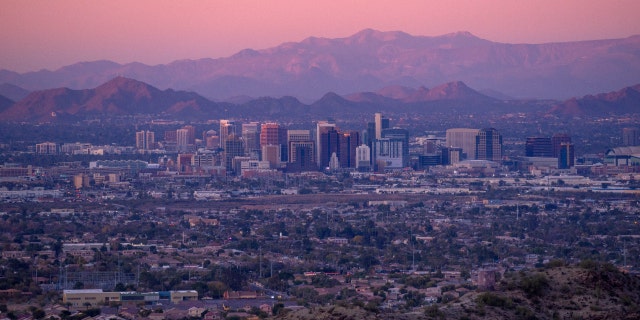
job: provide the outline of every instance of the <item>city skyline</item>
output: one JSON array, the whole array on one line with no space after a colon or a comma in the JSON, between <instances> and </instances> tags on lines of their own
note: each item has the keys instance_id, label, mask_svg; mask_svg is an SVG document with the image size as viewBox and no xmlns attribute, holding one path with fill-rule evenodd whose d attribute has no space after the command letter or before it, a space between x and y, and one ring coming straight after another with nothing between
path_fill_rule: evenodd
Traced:
<instances>
[{"instance_id":1,"label":"city skyline","mask_svg":"<svg viewBox=\"0 0 640 320\"><path fill-rule=\"evenodd\" d=\"M633 1L566 1L559 3L548 1L535 1L516 2L495 0L478 2L470 1L439 2L410 1L399 4L386 1L367 2L355 1L317 4L304 1L280 1L265 3L245 1L201 3L196 1L168 2L137 1L133 3L114 1L90 4L74 1L60 1L53 3L33 1L5 1L0 6L0 38L7 46L0 55L0 68L20 72L34 71L44 68L52 70L77 62L103 60L110 60L120 63L139 62L151 65L169 63L176 60L226 57L245 49L266 49L286 42L297 41L310 37L340 38L349 36L367 28L385 31L401 31L420 36L436 36L465 30L481 38L493 41L511 43L546 43L628 37L640 33L640 19L636 19L640 3Z\"/></svg>"}]
</instances>

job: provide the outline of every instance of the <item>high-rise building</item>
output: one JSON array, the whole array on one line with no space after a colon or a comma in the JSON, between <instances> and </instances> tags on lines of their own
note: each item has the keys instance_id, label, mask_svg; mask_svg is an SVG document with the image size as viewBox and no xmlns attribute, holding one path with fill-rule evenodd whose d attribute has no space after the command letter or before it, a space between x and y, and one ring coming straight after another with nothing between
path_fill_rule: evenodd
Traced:
<instances>
[{"instance_id":1,"label":"high-rise building","mask_svg":"<svg viewBox=\"0 0 640 320\"><path fill-rule=\"evenodd\" d=\"M320 139L318 143L320 146L320 153L321 151L319 167L324 168L328 167L331 160L331 156L335 153L337 158L339 152L340 134L338 130L334 127L328 127L325 131L320 134Z\"/></svg>"},{"instance_id":2,"label":"high-rise building","mask_svg":"<svg viewBox=\"0 0 640 320\"><path fill-rule=\"evenodd\" d=\"M553 147L552 143L551 138L547 137L527 137L525 145L525 155L528 157L553 157Z\"/></svg>"},{"instance_id":3,"label":"high-rise building","mask_svg":"<svg viewBox=\"0 0 640 320\"><path fill-rule=\"evenodd\" d=\"M241 126L236 121L230 120L226 120L222 119L224 120L220 120L220 128L219 132L220 142L220 146L225 149L226 145L226 142L229 137L233 135L235 138L239 139L241 136Z\"/></svg>"},{"instance_id":4,"label":"high-rise building","mask_svg":"<svg viewBox=\"0 0 640 320\"><path fill-rule=\"evenodd\" d=\"M195 129L194 127L190 125L187 125L182 128L182 129L186 130L187 134L187 143L190 145L195 145Z\"/></svg>"},{"instance_id":5,"label":"high-rise building","mask_svg":"<svg viewBox=\"0 0 640 320\"><path fill-rule=\"evenodd\" d=\"M445 143L448 148L454 147L455 148L462 148L462 159L474 159L476 151L476 137L478 133L479 129L465 128L453 128L446 130L446 139Z\"/></svg>"},{"instance_id":6,"label":"high-rise building","mask_svg":"<svg viewBox=\"0 0 640 320\"><path fill-rule=\"evenodd\" d=\"M636 146L640 145L640 129L638 128L633 127L631 128L623 128L622 131L622 145L625 146Z\"/></svg>"},{"instance_id":7,"label":"high-rise building","mask_svg":"<svg viewBox=\"0 0 640 320\"><path fill-rule=\"evenodd\" d=\"M339 134L339 146L337 155L339 160L340 166L343 168L356 168L356 148L361 145L360 133L357 131L347 131Z\"/></svg>"},{"instance_id":8,"label":"high-rise building","mask_svg":"<svg viewBox=\"0 0 640 320\"><path fill-rule=\"evenodd\" d=\"M260 136L260 147L268 145L280 145L280 128L279 124L275 123L264 123L261 125Z\"/></svg>"},{"instance_id":9,"label":"high-rise building","mask_svg":"<svg viewBox=\"0 0 640 320\"><path fill-rule=\"evenodd\" d=\"M376 113L374 114L375 134L375 139L381 139L382 137L382 131L385 129L389 128L389 119L383 117L381 113Z\"/></svg>"},{"instance_id":10,"label":"high-rise building","mask_svg":"<svg viewBox=\"0 0 640 320\"><path fill-rule=\"evenodd\" d=\"M260 151L260 137L259 122L251 122L249 123L242 123L242 139L244 140L245 150L245 154L256 159L259 159Z\"/></svg>"},{"instance_id":11,"label":"high-rise building","mask_svg":"<svg viewBox=\"0 0 640 320\"><path fill-rule=\"evenodd\" d=\"M309 147L312 149L310 153L312 160L315 164L315 144L312 138L311 134L309 130L287 130L288 161L290 163L296 163L298 155L297 154L297 147ZM307 156L309 153L307 150Z\"/></svg>"},{"instance_id":12,"label":"high-rise building","mask_svg":"<svg viewBox=\"0 0 640 320\"><path fill-rule=\"evenodd\" d=\"M223 154L224 154L225 164L227 171L234 171L233 160L236 157L240 157L244 156L244 146L243 142L240 137L233 134L227 136L225 142Z\"/></svg>"},{"instance_id":13,"label":"high-rise building","mask_svg":"<svg viewBox=\"0 0 640 320\"><path fill-rule=\"evenodd\" d=\"M190 151L189 137L190 133L188 129L183 128L181 129L176 130L176 141L177 151L180 152L185 152Z\"/></svg>"},{"instance_id":14,"label":"high-rise building","mask_svg":"<svg viewBox=\"0 0 640 320\"><path fill-rule=\"evenodd\" d=\"M136 148L140 150L149 150L155 148L155 133L152 131L140 131L136 132Z\"/></svg>"},{"instance_id":15,"label":"high-rise building","mask_svg":"<svg viewBox=\"0 0 640 320\"><path fill-rule=\"evenodd\" d=\"M402 144L402 156L401 154L402 167L407 167L409 164L409 134L406 129L398 128L388 128L382 130L382 139L389 139L395 141L400 141Z\"/></svg>"},{"instance_id":16,"label":"high-rise building","mask_svg":"<svg viewBox=\"0 0 640 320\"><path fill-rule=\"evenodd\" d=\"M551 140L552 140L553 151L553 155L551 155L555 158L559 157L560 150L562 144L571 143L571 138L568 134L560 133L552 136Z\"/></svg>"},{"instance_id":17,"label":"high-rise building","mask_svg":"<svg viewBox=\"0 0 640 320\"><path fill-rule=\"evenodd\" d=\"M328 141L323 141L322 137L330 131L336 129L336 124L331 121L318 121L316 128L316 164L321 168L327 167L331 154L327 148L329 148Z\"/></svg>"},{"instance_id":18,"label":"high-rise building","mask_svg":"<svg viewBox=\"0 0 640 320\"><path fill-rule=\"evenodd\" d=\"M560 147L558 159L558 169L568 169L574 166L575 162L575 152L574 145L570 143L562 143Z\"/></svg>"},{"instance_id":19,"label":"high-rise building","mask_svg":"<svg viewBox=\"0 0 640 320\"><path fill-rule=\"evenodd\" d=\"M496 129L492 128L486 128L478 131L476 138L476 154L475 159L479 160L502 161L502 136Z\"/></svg>"},{"instance_id":20,"label":"high-rise building","mask_svg":"<svg viewBox=\"0 0 640 320\"><path fill-rule=\"evenodd\" d=\"M261 125L260 138L260 146L261 148L267 145L274 145L280 147L280 159L283 161L287 161L288 156L287 151L287 134L286 130L276 123L265 123Z\"/></svg>"}]
</instances>

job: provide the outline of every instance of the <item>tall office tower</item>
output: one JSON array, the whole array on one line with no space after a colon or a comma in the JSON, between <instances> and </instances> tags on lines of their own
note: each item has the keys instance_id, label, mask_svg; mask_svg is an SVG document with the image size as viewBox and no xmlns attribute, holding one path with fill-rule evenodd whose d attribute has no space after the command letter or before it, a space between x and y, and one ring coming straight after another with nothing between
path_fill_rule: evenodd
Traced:
<instances>
[{"instance_id":1,"label":"tall office tower","mask_svg":"<svg viewBox=\"0 0 640 320\"><path fill-rule=\"evenodd\" d=\"M332 154L336 153L336 158L339 152L340 135L339 131L335 127L331 127L320 134L320 139L318 143L321 154L320 159L319 167L322 169L328 167L331 159Z\"/></svg>"},{"instance_id":2,"label":"tall office tower","mask_svg":"<svg viewBox=\"0 0 640 320\"><path fill-rule=\"evenodd\" d=\"M328 131L336 129L336 124L331 121L318 121L316 128L316 163L318 167L323 168L327 166L331 153L325 149L329 146L327 145L324 146L325 150L323 150L322 135L327 133ZM325 163L321 159L326 159Z\"/></svg>"},{"instance_id":3,"label":"tall office tower","mask_svg":"<svg viewBox=\"0 0 640 320\"><path fill-rule=\"evenodd\" d=\"M446 147L462 148L462 159L474 159L476 151L476 137L478 133L479 129L465 128L454 128L446 130Z\"/></svg>"},{"instance_id":4,"label":"tall office tower","mask_svg":"<svg viewBox=\"0 0 640 320\"><path fill-rule=\"evenodd\" d=\"M362 137L363 143L370 147L371 149L372 144L375 139L375 122L369 122L368 124L367 122L367 127L363 132Z\"/></svg>"},{"instance_id":5,"label":"tall office tower","mask_svg":"<svg viewBox=\"0 0 640 320\"><path fill-rule=\"evenodd\" d=\"M575 154L574 145L570 143L562 143L560 147L558 161L558 169L568 169L574 166L575 162Z\"/></svg>"},{"instance_id":6,"label":"tall office tower","mask_svg":"<svg viewBox=\"0 0 640 320\"><path fill-rule=\"evenodd\" d=\"M478 131L476 138L476 159L480 160L501 161L502 157L502 137L496 129L492 128L486 128Z\"/></svg>"},{"instance_id":7,"label":"tall office tower","mask_svg":"<svg viewBox=\"0 0 640 320\"><path fill-rule=\"evenodd\" d=\"M144 150L147 149L146 146L147 145L146 142L145 131L137 131L136 134L136 148L140 150Z\"/></svg>"},{"instance_id":8,"label":"tall office tower","mask_svg":"<svg viewBox=\"0 0 640 320\"><path fill-rule=\"evenodd\" d=\"M241 135L241 128L239 124L235 121L231 120L220 120L220 128L219 132L220 142L220 146L225 149L228 137L232 135L239 139Z\"/></svg>"},{"instance_id":9,"label":"tall office tower","mask_svg":"<svg viewBox=\"0 0 640 320\"><path fill-rule=\"evenodd\" d=\"M563 143L571 143L571 138L568 134L560 133L552 136L551 140L552 142L553 153L552 157L556 158L559 157L560 150Z\"/></svg>"},{"instance_id":10,"label":"tall office tower","mask_svg":"<svg viewBox=\"0 0 640 320\"><path fill-rule=\"evenodd\" d=\"M388 128L389 128L389 119L383 117L381 113L375 113L374 115L375 131L375 139L381 139L382 137L382 131Z\"/></svg>"},{"instance_id":11,"label":"tall office tower","mask_svg":"<svg viewBox=\"0 0 640 320\"><path fill-rule=\"evenodd\" d=\"M276 123L264 123L261 125L260 136L260 147L268 145L279 145L280 141L279 140L279 136L280 126Z\"/></svg>"},{"instance_id":12,"label":"tall office tower","mask_svg":"<svg viewBox=\"0 0 640 320\"><path fill-rule=\"evenodd\" d=\"M356 168L360 171L369 171L371 167L371 152L370 148L366 144L362 144L356 148Z\"/></svg>"},{"instance_id":13,"label":"tall office tower","mask_svg":"<svg viewBox=\"0 0 640 320\"><path fill-rule=\"evenodd\" d=\"M195 145L195 129L193 126L189 125L188 125L181 128L187 130L187 141L189 145Z\"/></svg>"},{"instance_id":14,"label":"tall office tower","mask_svg":"<svg viewBox=\"0 0 640 320\"><path fill-rule=\"evenodd\" d=\"M184 128L176 130L176 141L177 151L180 152L184 152L189 151L189 130Z\"/></svg>"},{"instance_id":15,"label":"tall office tower","mask_svg":"<svg viewBox=\"0 0 640 320\"><path fill-rule=\"evenodd\" d=\"M244 146L243 142L240 137L234 134L230 134L232 135L227 136L225 141L224 150L224 155L223 159L225 159L225 166L228 171L232 171L236 168L233 167L233 158L238 157L244 156Z\"/></svg>"},{"instance_id":16,"label":"tall office tower","mask_svg":"<svg viewBox=\"0 0 640 320\"><path fill-rule=\"evenodd\" d=\"M297 156L296 152L297 152L296 148L302 146L306 146L315 149L315 144L312 138L310 130L287 130L288 161L290 163L296 162ZM312 150L312 156L315 156L315 152L316 151ZM314 162L315 162L315 158L312 158Z\"/></svg>"},{"instance_id":17,"label":"tall office tower","mask_svg":"<svg viewBox=\"0 0 640 320\"><path fill-rule=\"evenodd\" d=\"M636 146L640 145L640 129L638 128L623 128L622 131L622 142L623 146Z\"/></svg>"},{"instance_id":18,"label":"tall office tower","mask_svg":"<svg viewBox=\"0 0 640 320\"><path fill-rule=\"evenodd\" d=\"M382 139L389 139L394 140L401 141L402 145L402 167L406 167L409 166L409 134L406 129L398 128L390 128L386 129L383 129L382 134Z\"/></svg>"},{"instance_id":19,"label":"tall office tower","mask_svg":"<svg viewBox=\"0 0 640 320\"><path fill-rule=\"evenodd\" d=\"M339 151L337 155L340 163L340 167L345 168L356 168L356 148L362 144L360 137L360 133L357 131L349 131L347 132L343 132L339 134L339 138L338 145L339 143L338 151Z\"/></svg>"},{"instance_id":20,"label":"tall office tower","mask_svg":"<svg viewBox=\"0 0 640 320\"><path fill-rule=\"evenodd\" d=\"M550 137L527 137L525 145L525 155L528 157L553 157L553 147L552 142Z\"/></svg>"},{"instance_id":21,"label":"tall office tower","mask_svg":"<svg viewBox=\"0 0 640 320\"><path fill-rule=\"evenodd\" d=\"M138 131L140 132L136 132L136 148L140 150L149 150L154 148L155 146L155 133L151 131Z\"/></svg>"},{"instance_id":22,"label":"tall office tower","mask_svg":"<svg viewBox=\"0 0 640 320\"><path fill-rule=\"evenodd\" d=\"M267 145L274 145L279 146L280 150L280 157L281 161L287 161L288 156L287 151L287 134L286 130L276 123L265 123L261 125L260 138L260 146L261 148Z\"/></svg>"},{"instance_id":23,"label":"tall office tower","mask_svg":"<svg viewBox=\"0 0 640 320\"><path fill-rule=\"evenodd\" d=\"M374 168L376 171L397 170L403 169L408 161L404 159L405 150L403 141L399 139L382 138L374 141L372 151Z\"/></svg>"},{"instance_id":24,"label":"tall office tower","mask_svg":"<svg viewBox=\"0 0 640 320\"><path fill-rule=\"evenodd\" d=\"M256 159L259 159L260 151L260 137L259 122L251 122L249 123L242 123L242 139L244 140L245 150L245 154Z\"/></svg>"}]
</instances>

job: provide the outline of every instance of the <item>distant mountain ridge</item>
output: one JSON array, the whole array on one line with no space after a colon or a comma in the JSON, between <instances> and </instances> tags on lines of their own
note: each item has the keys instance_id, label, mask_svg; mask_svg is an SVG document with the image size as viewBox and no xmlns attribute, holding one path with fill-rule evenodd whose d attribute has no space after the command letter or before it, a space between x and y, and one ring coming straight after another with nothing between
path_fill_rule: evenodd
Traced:
<instances>
[{"instance_id":1,"label":"distant mountain ridge","mask_svg":"<svg viewBox=\"0 0 640 320\"><path fill-rule=\"evenodd\" d=\"M76 90L65 88L58 88L33 92L23 99L3 111L0 115L6 120L37 121L50 121L56 118L83 117L90 115L158 114L167 113L174 115L183 115L190 114L197 116L218 105L194 93L168 89L163 91L139 81L122 77L117 77L93 89Z\"/></svg>"},{"instance_id":2,"label":"distant mountain ridge","mask_svg":"<svg viewBox=\"0 0 640 320\"><path fill-rule=\"evenodd\" d=\"M398 88L384 88L375 93L368 92L355 94L343 97L333 92L326 93L322 98L310 104L304 104L294 97L286 96L279 98L263 97L236 104L225 102L213 102L195 93L168 89L163 91L143 82L122 77L117 77L92 89L76 90L65 88L57 88L33 92L23 99L15 103L8 99L0 111L0 118L9 121L31 121L40 122L72 120L96 115L113 116L144 114L186 119L216 118L233 116L238 117L254 116L267 117L293 117L312 116L323 117L402 108L416 111L437 106L447 106L447 102L472 108L483 106L488 107L501 104L497 100L487 97L468 87L463 82L452 82L438 86L430 90L423 87L416 89L406 87ZM368 99L358 99L354 97L368 97Z\"/></svg>"},{"instance_id":3,"label":"distant mountain ridge","mask_svg":"<svg viewBox=\"0 0 640 320\"><path fill-rule=\"evenodd\" d=\"M407 112L411 113L434 112L446 113L511 112L528 108L526 103L505 101L484 95L469 87L464 82L456 81L442 84L430 89L424 87L416 88L393 86L382 88L374 92L359 92L343 96L330 91L312 104L306 104L291 96L284 96L279 98L265 97L235 103L211 101L193 92L158 89L143 82L122 77L117 77L92 89L76 90L65 88L57 88L32 92L18 103L0 95L0 121L18 121L37 122L70 121L99 116L151 115L170 118L189 120L254 117L259 118L288 119L310 117L320 118L378 112ZM640 103L640 84L613 92L586 96L580 99L574 98L558 104L547 113L558 116L591 115L604 115L612 112L621 114L640 112L637 107Z\"/></svg>"},{"instance_id":4,"label":"distant mountain ridge","mask_svg":"<svg viewBox=\"0 0 640 320\"><path fill-rule=\"evenodd\" d=\"M348 37L331 39L311 37L299 42L286 43L264 50L243 50L229 57L214 59L182 60L163 65L150 66L139 63L119 64L108 61L82 62L52 71L45 70L20 74L6 70L0 70L0 83L10 83L33 91L56 87L68 87L74 89L93 88L117 76L134 78L159 88L172 88L197 92L210 99L225 99L236 96L279 96L290 95L314 101L329 91L341 95L356 92L367 92L393 85L412 87L433 87L443 83L461 81L480 90L492 90L517 98L562 98L609 91L640 82L640 35L619 39L541 44L504 44L481 39L467 32L459 32L436 37L414 36L401 32L383 32L367 29Z\"/></svg>"},{"instance_id":5,"label":"distant mountain ridge","mask_svg":"<svg viewBox=\"0 0 640 320\"><path fill-rule=\"evenodd\" d=\"M554 115L565 116L602 116L610 114L640 113L640 84L635 85L615 91L593 95L587 95L581 98L572 98L567 100L552 107L549 113Z\"/></svg>"},{"instance_id":6,"label":"distant mountain ridge","mask_svg":"<svg viewBox=\"0 0 640 320\"><path fill-rule=\"evenodd\" d=\"M27 90L18 86L13 85L8 83L2 83L4 84L0 84L0 95L1 95L14 101L17 101L22 99L27 96L30 92Z\"/></svg>"}]
</instances>

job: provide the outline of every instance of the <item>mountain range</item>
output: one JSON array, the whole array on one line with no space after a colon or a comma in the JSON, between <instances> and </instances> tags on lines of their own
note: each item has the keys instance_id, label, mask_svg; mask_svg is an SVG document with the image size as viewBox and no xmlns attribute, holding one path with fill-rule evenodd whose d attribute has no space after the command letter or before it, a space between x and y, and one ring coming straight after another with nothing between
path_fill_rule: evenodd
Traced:
<instances>
[{"instance_id":1,"label":"mountain range","mask_svg":"<svg viewBox=\"0 0 640 320\"><path fill-rule=\"evenodd\" d=\"M16 103L7 98L0 100L0 118L10 121L29 121L42 122L70 120L101 115L114 116L143 114L186 119L241 117L246 115L284 118L293 116L310 115L323 117L385 109L406 107L419 103L423 108L447 101L472 107L481 104L487 106L500 105L499 101L481 94L468 87L463 82L454 82L441 85L431 90L423 87L416 89L404 87L394 87L384 88L376 92L354 94L344 97L332 92L327 93L320 99L310 104L304 104L294 97L286 96L280 98L264 97L245 101L240 103L214 102L192 92L159 89L140 81L122 77L117 77L92 89L77 90L66 88L59 88L35 91ZM358 99L365 96L369 99Z\"/></svg>"},{"instance_id":2,"label":"mountain range","mask_svg":"<svg viewBox=\"0 0 640 320\"><path fill-rule=\"evenodd\" d=\"M326 93L322 98L310 104L306 104L291 96L285 96L280 98L264 97L236 103L211 101L193 92L177 91L171 89L161 90L143 82L123 77L117 77L94 88L78 90L63 88L34 91L18 102L0 95L0 119L7 121L47 122L75 120L100 116L148 115L189 120L254 117L288 119L298 117L332 117L377 112L425 112L434 111L472 114L482 112L507 112L520 111L528 105L519 101L504 101L481 94L460 81L449 82L430 89L424 87L414 88L399 86L385 87L373 92L362 92L341 96L333 92ZM580 99L574 98L558 104L547 110L549 114L561 116L603 115L610 113L637 113L640 102L640 84L613 92L586 96Z\"/></svg>"},{"instance_id":3,"label":"mountain range","mask_svg":"<svg viewBox=\"0 0 640 320\"><path fill-rule=\"evenodd\" d=\"M368 92L389 86L420 87L431 87L455 81L461 81L482 92L494 92L494 96L504 95L519 98L543 98L566 99L570 97L614 90L640 82L640 36L618 39L538 44L515 44L499 43L479 38L467 32L459 32L436 37L414 36L401 32L383 32L367 29L348 37L331 39L311 37L299 42L286 43L264 50L246 49L226 58L175 61L167 64L151 66L140 63L119 64L111 61L81 62L52 71L44 70L20 74L7 70L0 70L0 82L19 86L30 91L59 87L65 87L78 90L94 88L118 76L136 79L162 89L170 88L195 92L210 99L221 101L240 96L262 97L290 95L307 102L314 101L328 92L344 95L356 92Z\"/></svg>"}]
</instances>

